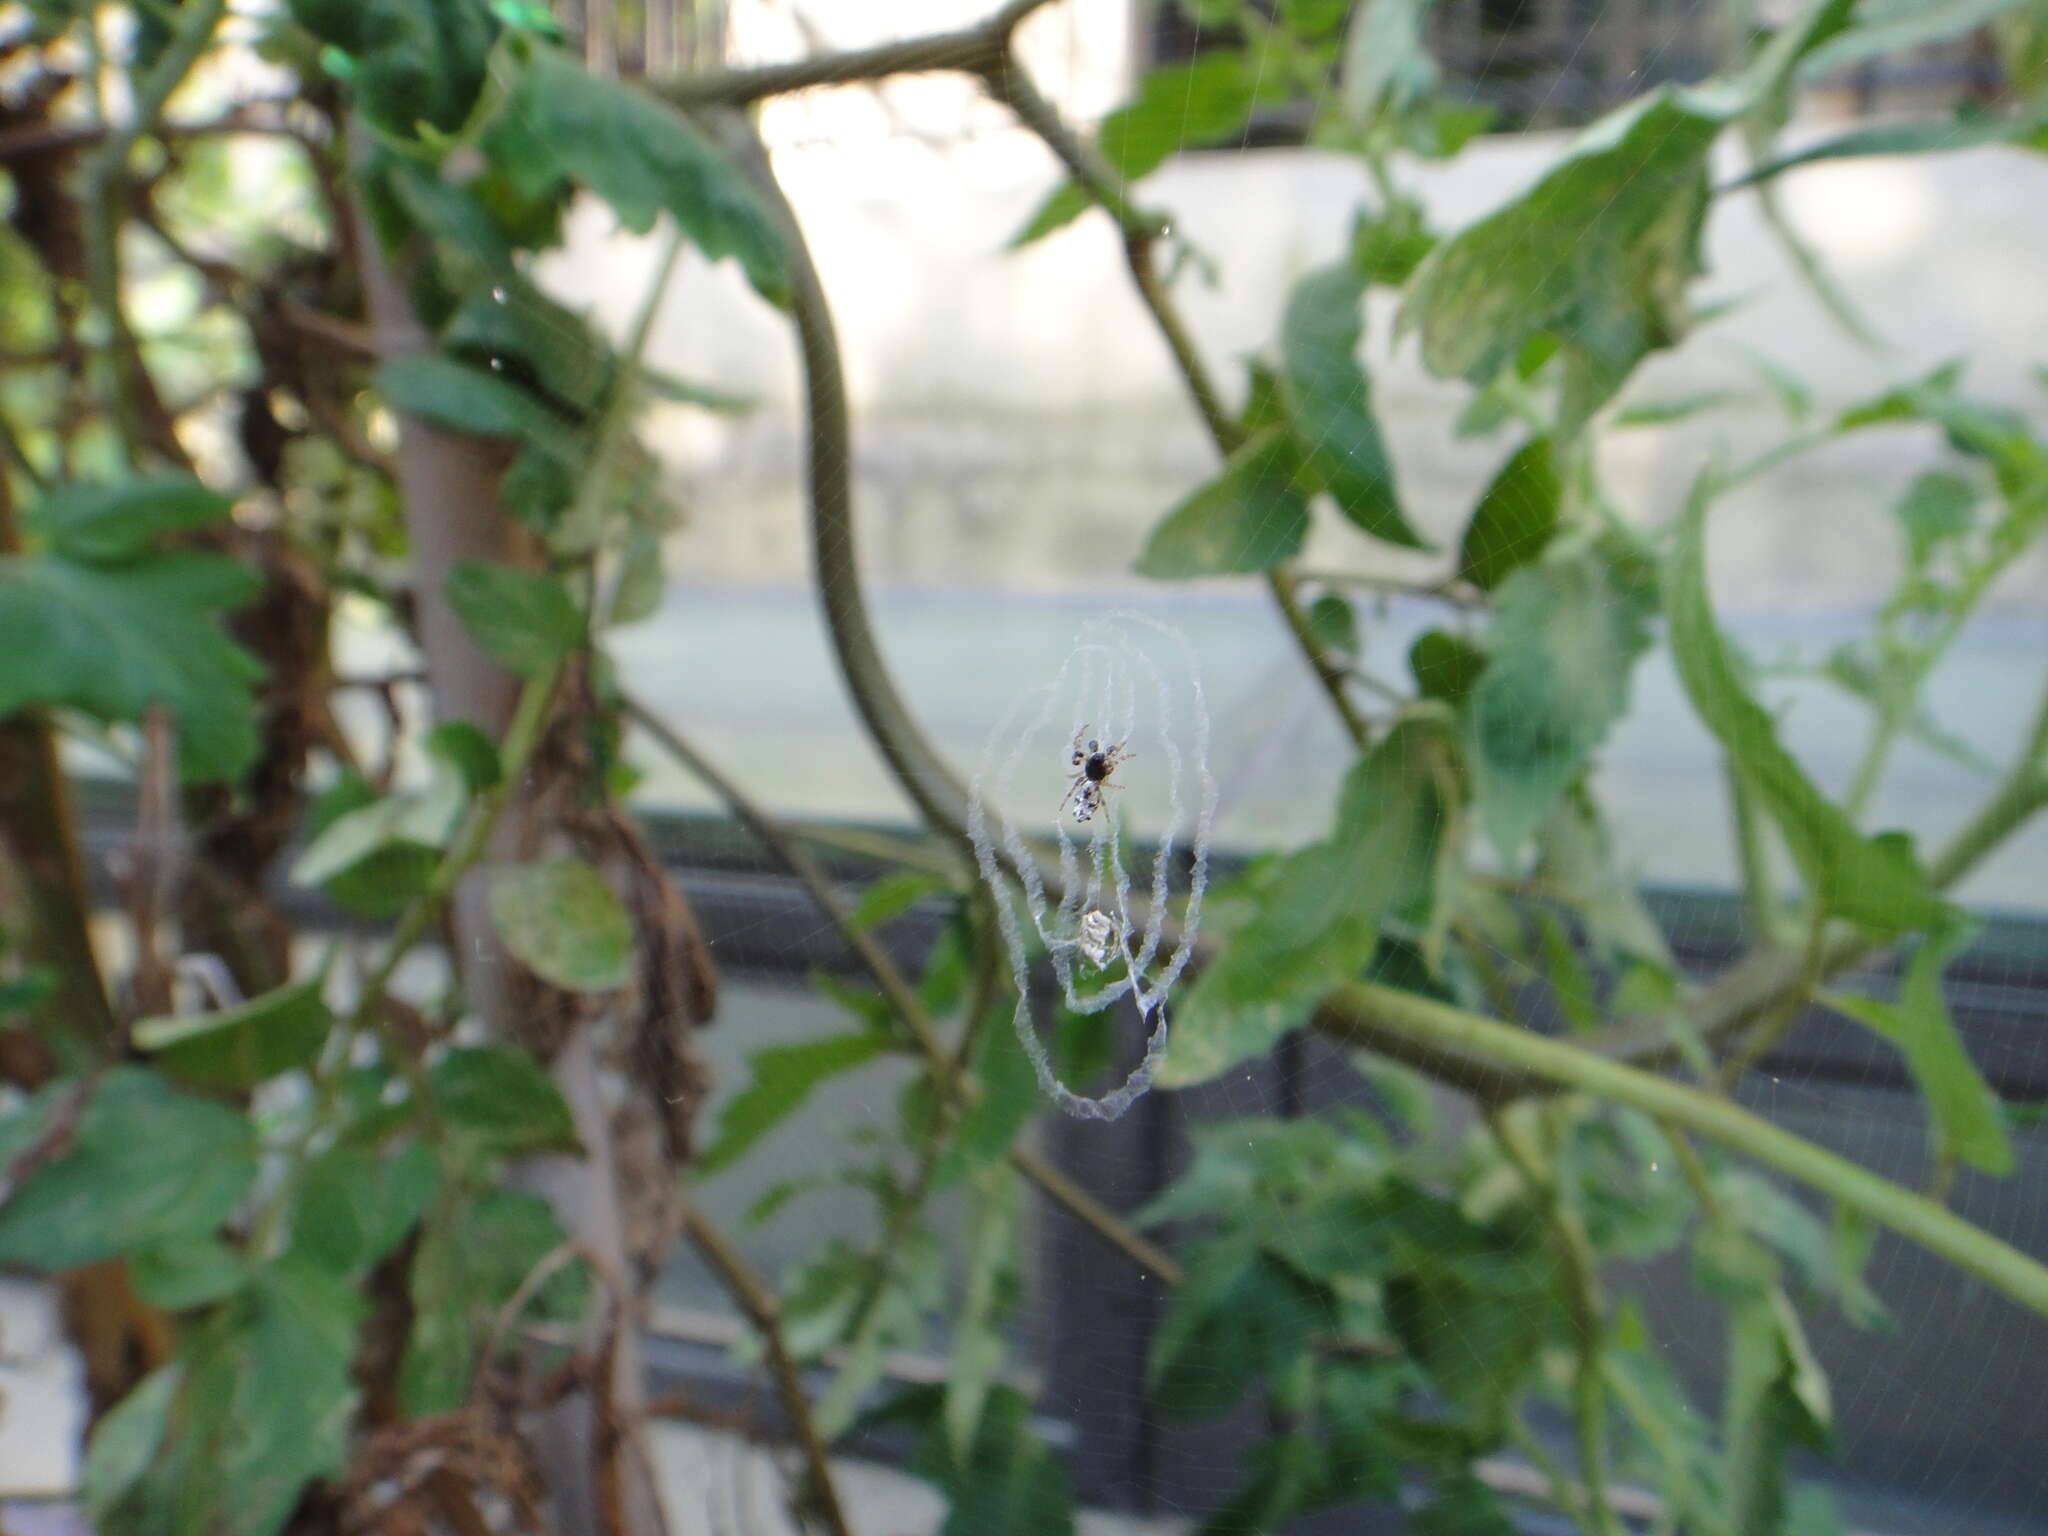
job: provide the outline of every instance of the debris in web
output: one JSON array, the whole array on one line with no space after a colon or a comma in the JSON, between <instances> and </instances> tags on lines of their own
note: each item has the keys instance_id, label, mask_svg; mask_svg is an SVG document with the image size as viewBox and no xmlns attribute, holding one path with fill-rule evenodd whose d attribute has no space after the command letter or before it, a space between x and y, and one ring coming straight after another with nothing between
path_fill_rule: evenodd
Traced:
<instances>
[{"instance_id":1,"label":"debris in web","mask_svg":"<svg viewBox=\"0 0 2048 1536\"><path fill-rule=\"evenodd\" d=\"M1206 886L1217 790L1208 766L1210 723L1192 646L1178 629L1145 615L1121 609L1083 624L1068 657L1051 681L1020 696L994 729L972 788L968 823L982 876L992 892L1016 991L1015 1028L1045 1093L1067 1113L1084 1119L1115 1120L1149 1089L1169 1040L1168 997L1193 956ZM1143 1056L1117 1087L1098 1098L1076 1093L1063 1082L1034 1021L1033 963L1046 959L1063 1005L1075 1014L1106 1014L1122 1005L1146 1031ZM1134 875L1127 820L1142 825L1154 840L1147 882Z\"/></svg>"}]
</instances>

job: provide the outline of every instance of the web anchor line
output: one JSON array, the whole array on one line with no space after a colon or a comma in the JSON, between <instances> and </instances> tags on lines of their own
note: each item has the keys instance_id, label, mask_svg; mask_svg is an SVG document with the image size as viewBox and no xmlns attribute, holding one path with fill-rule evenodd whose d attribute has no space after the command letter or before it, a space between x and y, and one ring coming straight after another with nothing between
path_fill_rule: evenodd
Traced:
<instances>
[{"instance_id":1,"label":"web anchor line","mask_svg":"<svg viewBox=\"0 0 2048 1536\"><path fill-rule=\"evenodd\" d=\"M1218 793L1208 766L1210 721L1192 646L1178 629L1146 615L1119 609L1082 624L1070 653L1050 682L1021 694L992 732L971 790L967 822L982 877L991 891L1017 997L1013 1024L1045 1094L1076 1119L1115 1120L1151 1087L1170 1041L1167 999L1192 957L1198 935ZM1100 1014L1127 998L1147 1032L1143 1055L1119 1085L1097 1098L1076 1093L1064 1083L1032 1019L1030 969L1040 949L1049 957L1064 1006L1074 1014ZM1022 803L1043 806L1057 853L1060 901L1052 905L1043 867L1006 807ZM1124 854L1124 806L1149 822L1159 809L1163 790L1164 816L1147 884L1138 887ZM1182 902L1179 930L1169 951L1165 942L1176 894ZM1181 892L1174 891L1176 854L1185 849L1186 871Z\"/></svg>"}]
</instances>

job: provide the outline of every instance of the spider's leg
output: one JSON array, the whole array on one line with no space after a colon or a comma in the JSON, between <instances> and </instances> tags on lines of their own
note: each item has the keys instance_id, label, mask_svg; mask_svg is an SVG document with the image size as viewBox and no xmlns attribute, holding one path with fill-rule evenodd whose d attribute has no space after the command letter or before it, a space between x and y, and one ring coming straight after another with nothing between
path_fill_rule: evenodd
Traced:
<instances>
[{"instance_id":1,"label":"spider's leg","mask_svg":"<svg viewBox=\"0 0 2048 1536\"><path fill-rule=\"evenodd\" d=\"M1080 788L1087 782L1085 774L1076 774L1071 781L1065 795L1055 811L1064 810Z\"/></svg>"}]
</instances>

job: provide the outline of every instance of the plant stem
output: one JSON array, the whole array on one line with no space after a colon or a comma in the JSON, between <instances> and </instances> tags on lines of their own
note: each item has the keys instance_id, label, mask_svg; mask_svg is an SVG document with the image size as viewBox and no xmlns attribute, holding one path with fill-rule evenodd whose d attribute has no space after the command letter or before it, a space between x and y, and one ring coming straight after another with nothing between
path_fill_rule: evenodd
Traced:
<instances>
[{"instance_id":1,"label":"plant stem","mask_svg":"<svg viewBox=\"0 0 2048 1536\"><path fill-rule=\"evenodd\" d=\"M1132 203L1122 179L1097 152L1073 134L1007 47L997 66L982 73L989 90L1040 138L1090 198L1116 221L1122 232L1127 266L1140 297L1155 324L1219 454L1226 459L1245 441L1242 429L1223 403L1221 393L1199 354L1187 326L1157 270L1153 252L1165 226L1157 217L1143 213ZM1295 577L1277 564L1265 571L1266 582L1292 636L1354 745L1362 748L1370 736L1365 721L1345 689L1345 674L1315 637L1298 600Z\"/></svg>"},{"instance_id":2,"label":"plant stem","mask_svg":"<svg viewBox=\"0 0 2048 1536\"><path fill-rule=\"evenodd\" d=\"M1370 1010L1384 1028L1490 1056L1537 1078L1623 1104L1716 1140L1831 1197L1944 1258L2040 1314L2048 1315L2048 1267L1936 1204L1776 1126L1722 1098L1566 1044L1411 993L1369 983L1352 983L1338 990L1337 1002Z\"/></svg>"},{"instance_id":3,"label":"plant stem","mask_svg":"<svg viewBox=\"0 0 2048 1536\"><path fill-rule=\"evenodd\" d=\"M824 1444L810 1409L803 1382L782 1333L779 1300L774 1290L753 1268L686 1190L678 1194L684 1231L713 1269L763 1341L780 1397L797 1436L809 1474L809 1492L832 1536L851 1536L851 1529L838 1495Z\"/></svg>"},{"instance_id":4,"label":"plant stem","mask_svg":"<svg viewBox=\"0 0 2048 1536\"><path fill-rule=\"evenodd\" d=\"M852 921L852 913L822 870L786 830L668 724L630 694L623 699L625 715L717 794L742 824L802 884L844 942L868 972L893 1011L910 1032L942 1092L962 1101L975 1089L975 1083L958 1068L912 986L872 935ZM1128 1225L1034 1150L1015 1144L1008 1155L1012 1165L1050 1197L1145 1270L1171 1286L1179 1283L1183 1271L1177 1261Z\"/></svg>"},{"instance_id":5,"label":"plant stem","mask_svg":"<svg viewBox=\"0 0 2048 1536\"><path fill-rule=\"evenodd\" d=\"M1619 1529L1607 1495L1602 1353L1604 1308L1595 1256L1581 1220L1565 1196L1553 1161L1547 1168L1536 1151L1524 1144L1510 1110L1490 1114L1488 1123L1499 1146L1541 1204L1553 1235L1559 1280L1574 1335L1575 1353L1571 1391L1575 1439L1583 1493L1583 1523L1592 1536L1619 1536Z\"/></svg>"},{"instance_id":6,"label":"plant stem","mask_svg":"<svg viewBox=\"0 0 2048 1536\"><path fill-rule=\"evenodd\" d=\"M900 786L932 829L952 843L970 867L975 857L966 822L967 792L912 715L882 657L866 608L853 525L853 451L848 399L836 331L819 275L801 230L751 124L734 112L717 116L728 147L782 224L788 248L790 289L806 389L807 470L816 585L842 676L870 735Z\"/></svg>"},{"instance_id":7,"label":"plant stem","mask_svg":"<svg viewBox=\"0 0 2048 1536\"><path fill-rule=\"evenodd\" d=\"M155 64L135 83L133 113L128 122L111 128L87 165L82 198L88 284L95 304L108 328L113 379L111 407L123 453L132 463L143 442L142 369L139 345L129 325L121 299L119 246L129 159L139 138L153 129L169 98L205 50L226 9L225 0L196 0L178 12L178 22ZM88 10L84 25L95 28L96 13Z\"/></svg>"},{"instance_id":8,"label":"plant stem","mask_svg":"<svg viewBox=\"0 0 2048 1536\"><path fill-rule=\"evenodd\" d=\"M823 55L790 63L682 76L655 86L658 94L673 104L688 109L719 106L741 107L770 97L818 87L880 81L894 75L936 72L979 73L1005 50L1009 36L1023 20L1050 0L1013 0L975 26L861 49Z\"/></svg>"}]
</instances>

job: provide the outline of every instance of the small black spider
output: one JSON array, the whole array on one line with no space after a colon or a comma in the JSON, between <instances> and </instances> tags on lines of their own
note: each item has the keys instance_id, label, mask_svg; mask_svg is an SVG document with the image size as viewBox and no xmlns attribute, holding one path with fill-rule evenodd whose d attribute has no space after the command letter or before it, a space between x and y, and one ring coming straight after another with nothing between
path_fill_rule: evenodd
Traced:
<instances>
[{"instance_id":1,"label":"small black spider","mask_svg":"<svg viewBox=\"0 0 2048 1536\"><path fill-rule=\"evenodd\" d=\"M1105 747L1095 739L1083 739L1088 728L1085 724L1073 739L1070 755L1070 765L1077 769L1059 808L1064 809L1070 801L1074 804L1074 820L1078 823L1088 822L1101 805L1104 792L1117 787L1109 781L1120 764L1136 756L1127 750L1127 742Z\"/></svg>"}]
</instances>

